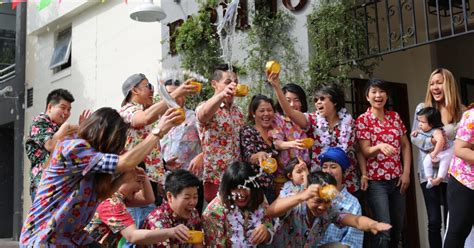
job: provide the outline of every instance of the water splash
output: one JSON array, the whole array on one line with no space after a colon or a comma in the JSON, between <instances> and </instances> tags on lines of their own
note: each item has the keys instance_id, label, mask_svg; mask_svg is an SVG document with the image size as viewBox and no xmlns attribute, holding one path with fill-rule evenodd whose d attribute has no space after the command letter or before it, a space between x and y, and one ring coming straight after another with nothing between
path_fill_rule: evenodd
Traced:
<instances>
[{"instance_id":1,"label":"water splash","mask_svg":"<svg viewBox=\"0 0 474 248\"><path fill-rule=\"evenodd\" d=\"M232 69L232 43L236 25L238 9L239 4L240 0L232 0L227 6L226 12L222 20L219 24L217 28L217 32L219 36L220 45L222 50L222 57L229 67L229 69Z\"/></svg>"}]
</instances>

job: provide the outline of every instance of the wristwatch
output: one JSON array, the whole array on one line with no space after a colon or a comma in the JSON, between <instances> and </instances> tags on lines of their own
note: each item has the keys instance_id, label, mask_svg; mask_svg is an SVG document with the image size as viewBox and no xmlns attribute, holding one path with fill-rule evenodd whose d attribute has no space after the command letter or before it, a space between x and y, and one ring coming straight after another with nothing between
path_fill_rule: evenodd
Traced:
<instances>
[{"instance_id":1,"label":"wristwatch","mask_svg":"<svg viewBox=\"0 0 474 248\"><path fill-rule=\"evenodd\" d=\"M163 136L163 135L160 128L156 128L152 130L151 133L155 136L157 136L160 140Z\"/></svg>"}]
</instances>

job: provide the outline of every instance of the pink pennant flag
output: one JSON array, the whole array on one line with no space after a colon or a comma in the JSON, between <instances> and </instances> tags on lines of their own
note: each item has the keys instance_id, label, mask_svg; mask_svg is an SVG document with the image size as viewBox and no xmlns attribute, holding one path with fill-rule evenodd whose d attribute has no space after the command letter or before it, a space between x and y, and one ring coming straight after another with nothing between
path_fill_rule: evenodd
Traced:
<instances>
[{"instance_id":1,"label":"pink pennant flag","mask_svg":"<svg viewBox=\"0 0 474 248\"><path fill-rule=\"evenodd\" d=\"M16 8L18 5L19 4L22 2L26 2L26 0L12 0L12 8L13 10L16 9Z\"/></svg>"}]
</instances>

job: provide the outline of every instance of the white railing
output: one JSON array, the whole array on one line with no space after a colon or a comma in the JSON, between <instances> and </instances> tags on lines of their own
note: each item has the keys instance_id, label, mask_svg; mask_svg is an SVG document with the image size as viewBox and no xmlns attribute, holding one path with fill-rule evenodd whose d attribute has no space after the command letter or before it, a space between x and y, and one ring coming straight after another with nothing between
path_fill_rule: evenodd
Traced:
<instances>
[{"instance_id":1,"label":"white railing","mask_svg":"<svg viewBox=\"0 0 474 248\"><path fill-rule=\"evenodd\" d=\"M15 65L17 64L13 64L1 70L0 71L0 84L2 84L11 79L15 77L16 76Z\"/></svg>"}]
</instances>

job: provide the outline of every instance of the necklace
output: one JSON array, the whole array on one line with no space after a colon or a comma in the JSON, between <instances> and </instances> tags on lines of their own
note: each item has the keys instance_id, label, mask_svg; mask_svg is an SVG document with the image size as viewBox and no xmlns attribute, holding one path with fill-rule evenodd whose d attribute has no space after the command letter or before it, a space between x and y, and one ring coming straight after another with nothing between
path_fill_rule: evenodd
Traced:
<instances>
[{"instance_id":1,"label":"necklace","mask_svg":"<svg viewBox=\"0 0 474 248\"><path fill-rule=\"evenodd\" d=\"M234 209L230 210L227 216L227 219L232 229L232 235L231 240L233 248L237 248L254 247L248 240L252 233L254 229L258 227L262 222L264 215L264 211L263 207L259 207L256 211L253 211L250 215L250 219L247 226L244 226L246 222L241 212L238 207L234 206Z\"/></svg>"},{"instance_id":2,"label":"necklace","mask_svg":"<svg viewBox=\"0 0 474 248\"><path fill-rule=\"evenodd\" d=\"M326 118L317 113L316 118L317 126L316 130L316 134L320 137L321 146L324 152L330 145L333 138L337 140L336 146L339 147L345 151L347 151L348 145L352 131L352 126L351 124L353 119L350 114L348 114L346 109L342 108L337 112L340 122L338 127L340 131L339 136L340 137L332 137L336 134L335 130L335 126L331 131L329 125L329 124Z\"/></svg>"}]
</instances>

